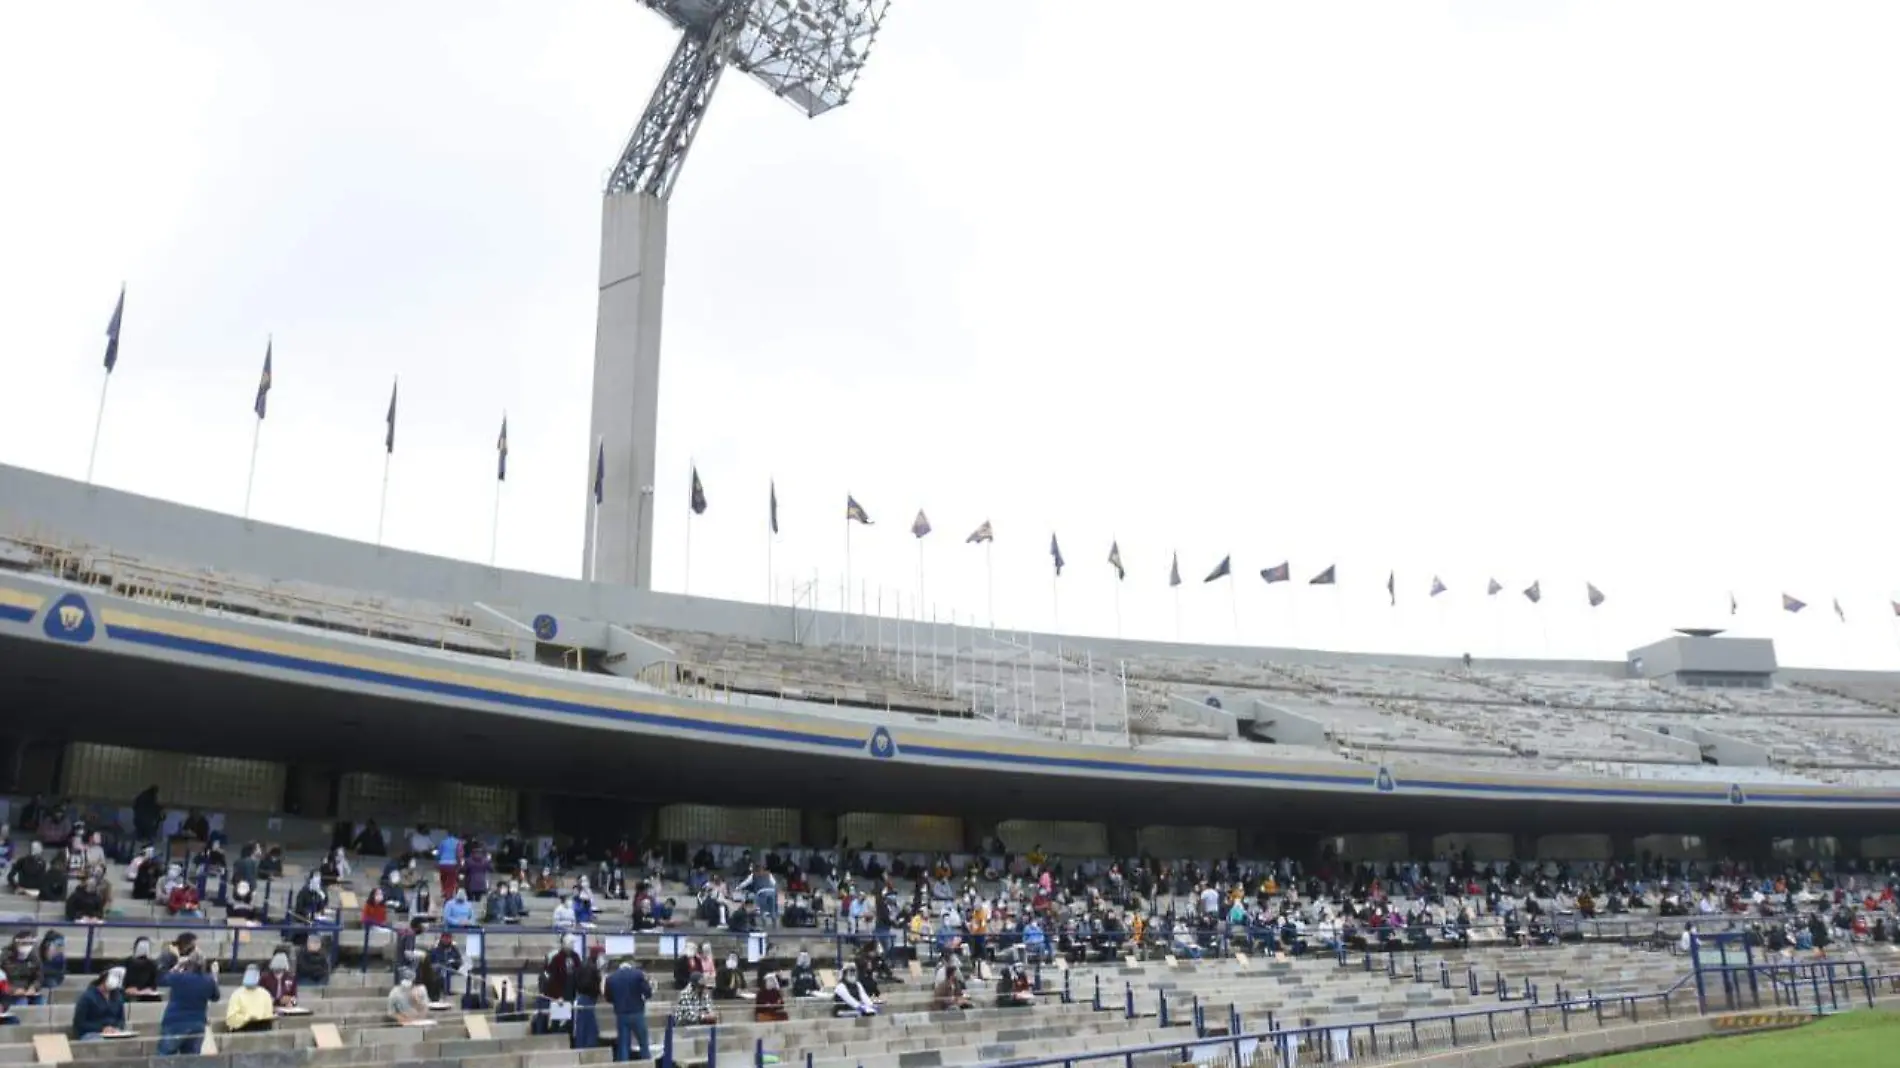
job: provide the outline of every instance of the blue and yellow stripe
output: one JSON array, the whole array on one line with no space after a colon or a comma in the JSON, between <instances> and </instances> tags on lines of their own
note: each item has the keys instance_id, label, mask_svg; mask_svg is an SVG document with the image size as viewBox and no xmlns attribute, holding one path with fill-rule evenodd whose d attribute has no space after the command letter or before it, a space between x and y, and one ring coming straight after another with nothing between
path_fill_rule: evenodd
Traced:
<instances>
[{"instance_id":1,"label":"blue and yellow stripe","mask_svg":"<svg viewBox=\"0 0 1900 1068\"><path fill-rule=\"evenodd\" d=\"M201 622L157 616L116 605L97 609L107 638L132 646L284 672L313 682L342 681L392 690L422 699L473 702L730 742L801 746L835 753L866 752L873 725L680 701L664 695L551 680L509 669L472 670L457 663L425 664L369 650L357 651L316 646L290 635L259 634ZM1132 752L1001 737L965 738L889 725L897 759L1042 772L1121 775L1293 789L1374 790L1374 766L1280 763L1233 755ZM1537 779L1400 765L1394 797L1422 794L1511 799L1729 804L1728 784L1715 782L1593 782L1577 779ZM1791 785L1747 787L1747 804L1900 806L1900 791ZM0 619L27 623L46 601L43 596L0 586Z\"/></svg>"}]
</instances>

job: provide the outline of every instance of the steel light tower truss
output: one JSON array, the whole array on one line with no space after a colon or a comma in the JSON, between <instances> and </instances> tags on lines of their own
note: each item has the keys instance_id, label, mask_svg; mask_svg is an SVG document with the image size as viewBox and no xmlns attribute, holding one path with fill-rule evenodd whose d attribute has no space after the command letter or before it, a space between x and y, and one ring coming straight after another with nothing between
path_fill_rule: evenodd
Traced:
<instances>
[{"instance_id":1,"label":"steel light tower truss","mask_svg":"<svg viewBox=\"0 0 1900 1068\"><path fill-rule=\"evenodd\" d=\"M637 192L667 198L724 69L729 65L747 74L813 118L847 102L890 3L883 0L641 0L679 27L683 33L666 69L607 184L607 193Z\"/></svg>"},{"instance_id":2,"label":"steel light tower truss","mask_svg":"<svg viewBox=\"0 0 1900 1068\"><path fill-rule=\"evenodd\" d=\"M659 380L669 198L723 71L732 66L810 116L823 114L847 101L888 7L889 0L641 0L679 28L682 36L604 190L588 471L595 472L595 456L605 457L583 548L583 570L594 581L651 589Z\"/></svg>"}]
</instances>

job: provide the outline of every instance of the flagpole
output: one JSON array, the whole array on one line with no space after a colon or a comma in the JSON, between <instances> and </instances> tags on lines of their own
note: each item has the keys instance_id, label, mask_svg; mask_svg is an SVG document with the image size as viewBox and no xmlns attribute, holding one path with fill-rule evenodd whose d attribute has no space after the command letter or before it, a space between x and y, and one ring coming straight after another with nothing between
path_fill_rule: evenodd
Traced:
<instances>
[{"instance_id":1,"label":"flagpole","mask_svg":"<svg viewBox=\"0 0 1900 1068\"><path fill-rule=\"evenodd\" d=\"M1114 588L1114 600L1116 631L1116 635L1119 640L1122 636L1121 587L1121 582L1118 578Z\"/></svg>"},{"instance_id":2,"label":"flagpole","mask_svg":"<svg viewBox=\"0 0 1900 1068\"><path fill-rule=\"evenodd\" d=\"M1178 644L1181 640L1181 616L1179 584L1173 586L1175 634L1175 640Z\"/></svg>"},{"instance_id":3,"label":"flagpole","mask_svg":"<svg viewBox=\"0 0 1900 1068\"><path fill-rule=\"evenodd\" d=\"M986 567L986 579L989 627L993 640L996 628L994 609L993 540L985 541ZM994 641L992 645L994 652Z\"/></svg>"},{"instance_id":4,"label":"flagpole","mask_svg":"<svg viewBox=\"0 0 1900 1068\"><path fill-rule=\"evenodd\" d=\"M848 615L848 592L851 575L851 519L848 513L845 519L845 545L844 574L841 598L840 643L845 640L846 619ZM880 616L880 634L881 632L881 614Z\"/></svg>"},{"instance_id":5,"label":"flagpole","mask_svg":"<svg viewBox=\"0 0 1900 1068\"><path fill-rule=\"evenodd\" d=\"M262 418L258 418L254 424L253 447L251 451L247 480L247 485L243 513L243 518L247 520L250 515L259 442L261 437Z\"/></svg>"},{"instance_id":6,"label":"flagpole","mask_svg":"<svg viewBox=\"0 0 1900 1068\"><path fill-rule=\"evenodd\" d=\"M768 525L767 548L767 565L768 607L775 605L774 543L774 538Z\"/></svg>"},{"instance_id":7,"label":"flagpole","mask_svg":"<svg viewBox=\"0 0 1900 1068\"><path fill-rule=\"evenodd\" d=\"M1234 637L1237 645L1240 639L1240 630L1238 618L1238 598L1237 594L1238 578L1230 574L1228 577L1230 593L1230 606Z\"/></svg>"},{"instance_id":8,"label":"flagpole","mask_svg":"<svg viewBox=\"0 0 1900 1068\"><path fill-rule=\"evenodd\" d=\"M688 524L685 541L685 562L682 595L690 595L691 556L692 535L694 523L694 516L689 507Z\"/></svg>"},{"instance_id":9,"label":"flagpole","mask_svg":"<svg viewBox=\"0 0 1900 1068\"><path fill-rule=\"evenodd\" d=\"M934 692L938 685L938 629L936 613L936 607L933 602L931 606L930 627L930 634L932 645L930 657L931 686Z\"/></svg>"},{"instance_id":10,"label":"flagpole","mask_svg":"<svg viewBox=\"0 0 1900 1068\"><path fill-rule=\"evenodd\" d=\"M1096 704L1092 655L1092 650L1088 650L1087 657L1088 698L1089 731L1087 740L1092 741L1097 728L1096 717Z\"/></svg>"},{"instance_id":11,"label":"flagpole","mask_svg":"<svg viewBox=\"0 0 1900 1068\"><path fill-rule=\"evenodd\" d=\"M497 557L499 521L503 481L497 478L494 499L493 515L491 523L491 549L489 563L490 568L495 566Z\"/></svg>"},{"instance_id":12,"label":"flagpole","mask_svg":"<svg viewBox=\"0 0 1900 1068\"><path fill-rule=\"evenodd\" d=\"M1059 713L1061 722L1062 737L1066 739L1068 719L1066 703L1066 678L1059 618L1059 573L1052 577L1052 631L1055 639L1058 674Z\"/></svg>"},{"instance_id":13,"label":"flagpole","mask_svg":"<svg viewBox=\"0 0 1900 1068\"><path fill-rule=\"evenodd\" d=\"M389 486L391 463L393 459L393 450L386 450L385 464L383 475L376 540L376 545L380 548L383 543L386 515L388 486Z\"/></svg>"},{"instance_id":14,"label":"flagpole","mask_svg":"<svg viewBox=\"0 0 1900 1068\"><path fill-rule=\"evenodd\" d=\"M97 453L101 435L103 419L112 371L108 368L105 372L100 393L95 425L95 430L92 440L86 476L86 485L92 485Z\"/></svg>"}]
</instances>

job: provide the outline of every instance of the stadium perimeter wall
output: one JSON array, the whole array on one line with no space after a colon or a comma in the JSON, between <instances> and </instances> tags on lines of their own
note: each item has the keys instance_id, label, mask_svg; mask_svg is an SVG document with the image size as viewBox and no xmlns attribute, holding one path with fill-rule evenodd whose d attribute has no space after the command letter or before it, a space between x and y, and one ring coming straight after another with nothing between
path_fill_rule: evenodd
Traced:
<instances>
[{"instance_id":1,"label":"stadium perimeter wall","mask_svg":"<svg viewBox=\"0 0 1900 1068\"><path fill-rule=\"evenodd\" d=\"M507 569L396 549L255 521L0 464L0 529L57 542L83 542L99 548L257 577L304 580L347 590L392 594L446 604L492 606L525 614L619 622L787 641L802 633L815 642L842 632L840 614L680 595ZM1073 652L1091 651L1098 657L1149 655L1303 662L1359 662L1441 668L1451 659L1250 647L1210 646L1065 635L1062 642ZM1623 677L1628 671L1623 661L1509 661L1511 669ZM938 623L936 639L947 646L951 628ZM928 641L932 626L919 628Z\"/></svg>"}]
</instances>

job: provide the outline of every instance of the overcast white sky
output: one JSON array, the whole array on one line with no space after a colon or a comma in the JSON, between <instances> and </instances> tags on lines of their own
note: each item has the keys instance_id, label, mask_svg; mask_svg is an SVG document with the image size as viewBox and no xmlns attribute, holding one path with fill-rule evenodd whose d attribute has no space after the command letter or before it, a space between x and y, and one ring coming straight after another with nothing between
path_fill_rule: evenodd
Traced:
<instances>
[{"instance_id":1,"label":"overcast white sky","mask_svg":"<svg viewBox=\"0 0 1900 1068\"><path fill-rule=\"evenodd\" d=\"M918 580L911 517L929 511L925 599L941 617L987 618L983 553L961 538L993 519L996 612L1002 625L1051 625L1050 532L1062 537L1062 629L1113 633L1112 538L1131 569L1119 598L1124 633L1173 637L1168 555L1180 551L1184 636L1259 642L1412 651L1616 656L1672 626L1713 624L1776 637L1786 663L1900 666L1892 461L1900 273L1900 6L1887 1L1427 0L1197 4L1185 19L1152 5L1010 0L897 0L856 99L809 121L740 76L726 79L674 196L663 374L656 584L686 586L688 464L697 461L712 507L691 529L691 593L758 600L766 595L768 477L780 486L779 581L820 575L822 605L837 602L848 491L878 520L853 534L853 573L909 609ZM499 534L502 565L577 575L588 502L588 414L601 186L674 42L664 21L631 0L351 0L287 6L193 0L0 5L0 461L82 478L102 372L103 329L121 280L130 294L97 467L101 484L233 512L241 509L260 356L274 334L277 375L257 466L256 517L366 540L375 534L389 380L403 381L387 541L477 561L488 556L496 429L506 408L513 446ZM1336 562L1339 588L1265 587L1257 572L1285 558L1300 581ZM1238 588L1198 581L1231 551ZM1536 578L1548 596L1540 613L1514 592ZM1783 589L1812 604L1797 618L1777 610ZM1610 597L1594 614L1583 605L1586 579ZM1434 572L1453 592L1427 602Z\"/></svg>"}]
</instances>

